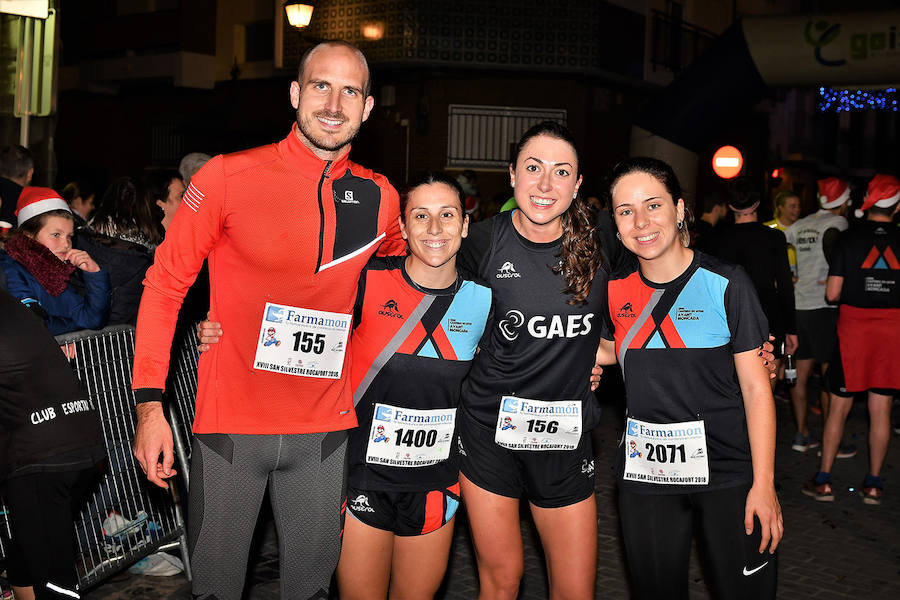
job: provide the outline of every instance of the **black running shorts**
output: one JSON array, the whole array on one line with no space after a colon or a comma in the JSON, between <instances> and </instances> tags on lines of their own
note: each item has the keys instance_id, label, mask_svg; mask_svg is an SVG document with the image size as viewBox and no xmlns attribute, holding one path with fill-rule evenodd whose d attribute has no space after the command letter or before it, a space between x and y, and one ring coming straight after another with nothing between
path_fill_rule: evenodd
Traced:
<instances>
[{"instance_id":1,"label":"black running shorts","mask_svg":"<svg viewBox=\"0 0 900 600\"><path fill-rule=\"evenodd\" d=\"M459 483L446 488L424 492L395 492L366 490L348 487L347 506L348 515L372 527L391 532L399 536L416 536L433 532L445 525L453 518L459 506L460 496Z\"/></svg>"},{"instance_id":2,"label":"black running shorts","mask_svg":"<svg viewBox=\"0 0 900 600\"><path fill-rule=\"evenodd\" d=\"M811 310L796 310L796 318L798 341L798 348L794 356L798 359L813 359L820 363L827 363L831 358L837 339L837 324L838 310L833 308L823 308Z\"/></svg>"},{"instance_id":3,"label":"black running shorts","mask_svg":"<svg viewBox=\"0 0 900 600\"><path fill-rule=\"evenodd\" d=\"M575 450L550 450L544 451L510 450L496 444L494 440L494 430L479 424L462 407L458 412L458 435L460 470L471 481L480 488L499 495L515 498L525 496L534 505L543 508L555 508L572 505L584 500L594 494L594 460L589 432L583 432L579 445Z\"/></svg>"}]
</instances>

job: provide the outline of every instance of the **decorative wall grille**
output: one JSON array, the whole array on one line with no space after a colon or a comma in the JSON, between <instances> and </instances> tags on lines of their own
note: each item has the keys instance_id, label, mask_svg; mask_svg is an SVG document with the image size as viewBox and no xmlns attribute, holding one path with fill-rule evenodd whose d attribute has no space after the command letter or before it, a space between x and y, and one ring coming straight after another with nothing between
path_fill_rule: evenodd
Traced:
<instances>
[{"instance_id":1,"label":"decorative wall grille","mask_svg":"<svg viewBox=\"0 0 900 600\"><path fill-rule=\"evenodd\" d=\"M567 114L565 109L549 109L451 104L448 108L448 135L447 168L464 168L505 169L509 163L511 152L521 135L532 125L545 120L554 120L566 126Z\"/></svg>"}]
</instances>

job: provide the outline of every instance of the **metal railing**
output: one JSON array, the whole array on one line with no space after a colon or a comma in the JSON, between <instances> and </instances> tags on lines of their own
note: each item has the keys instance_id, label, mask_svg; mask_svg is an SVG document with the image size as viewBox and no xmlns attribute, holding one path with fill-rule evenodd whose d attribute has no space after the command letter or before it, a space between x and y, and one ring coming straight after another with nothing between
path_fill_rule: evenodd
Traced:
<instances>
[{"instance_id":1,"label":"metal railing","mask_svg":"<svg viewBox=\"0 0 900 600\"><path fill-rule=\"evenodd\" d=\"M180 548L186 576L191 577L186 535L180 503L174 488L170 492L149 484L131 452L136 423L134 396L131 387L131 372L134 354L134 327L120 324L100 331L83 331L57 336L57 342L69 350L70 363L88 398L99 413L107 455L107 467L101 479L76 517L74 534L77 551L76 567L81 589L90 587L135 562L160 550L171 548ZM4 511L0 525L0 550L4 551L3 538L9 539L7 515ZM181 425L173 422L173 429ZM196 361L193 370L196 374Z\"/></svg>"}]
</instances>

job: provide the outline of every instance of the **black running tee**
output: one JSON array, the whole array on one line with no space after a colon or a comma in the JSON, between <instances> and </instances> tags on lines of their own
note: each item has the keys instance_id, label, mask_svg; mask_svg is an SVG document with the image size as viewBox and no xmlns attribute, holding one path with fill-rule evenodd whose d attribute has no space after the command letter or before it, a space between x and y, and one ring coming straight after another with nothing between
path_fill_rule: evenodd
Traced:
<instances>
[{"instance_id":1,"label":"black running tee","mask_svg":"<svg viewBox=\"0 0 900 600\"><path fill-rule=\"evenodd\" d=\"M563 274L555 274L552 268L560 263L560 240L548 243L533 243L519 234L512 223L512 215L517 211L509 211L470 226L468 237L464 239L458 259L459 267L471 270L492 289L493 307L479 354L475 358L469 377L463 383L462 406L482 425L492 428L496 427L501 396L511 396L542 401L582 400L582 430L587 431L597 425L599 409L589 386L589 379L604 324L607 275L603 269L595 276L586 305L567 303L571 296L563 293L566 282Z\"/></svg>"},{"instance_id":2,"label":"black running tee","mask_svg":"<svg viewBox=\"0 0 900 600\"><path fill-rule=\"evenodd\" d=\"M900 229L891 222L876 222L866 220L841 233L836 243L830 262L829 275L843 277L840 303L860 308L900 308Z\"/></svg>"},{"instance_id":3,"label":"black running tee","mask_svg":"<svg viewBox=\"0 0 900 600\"><path fill-rule=\"evenodd\" d=\"M734 362L734 355L759 347L767 338L768 326L752 283L742 268L696 251L692 263L682 275L669 283L659 284L645 280L637 270L625 278L609 281L609 314L615 329L616 353L624 375L627 399L627 416L657 425L703 420L707 439L709 481L707 485L657 484L623 480L619 483L635 493L667 494L693 492L722 488L752 481L752 467L743 400ZM621 477L623 470L625 447L620 445L616 468Z\"/></svg>"},{"instance_id":4,"label":"black running tee","mask_svg":"<svg viewBox=\"0 0 900 600\"><path fill-rule=\"evenodd\" d=\"M490 308L490 289L459 276L450 288L439 290L421 288L410 279L404 268L405 257L371 258L361 275L354 315L355 327L352 340L352 383L359 427L349 432L349 486L364 490L423 492L454 485L458 480L457 447L453 425L456 421L444 412L420 413L415 411L439 409L455 409L459 403L461 382L468 372L483 332ZM427 464L435 449L449 450L449 457L436 463ZM426 419L434 419L435 426L427 425ZM375 425L376 404L380 405Z\"/></svg>"}]
</instances>

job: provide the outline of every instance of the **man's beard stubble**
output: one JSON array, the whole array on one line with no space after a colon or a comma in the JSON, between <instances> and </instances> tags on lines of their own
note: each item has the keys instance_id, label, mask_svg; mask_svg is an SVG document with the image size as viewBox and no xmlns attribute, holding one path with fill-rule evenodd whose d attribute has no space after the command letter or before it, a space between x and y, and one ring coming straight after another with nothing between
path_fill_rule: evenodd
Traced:
<instances>
[{"instance_id":1,"label":"man's beard stubble","mask_svg":"<svg viewBox=\"0 0 900 600\"><path fill-rule=\"evenodd\" d=\"M296 120L299 130L307 140L317 148L331 152L339 150L353 141L358 133L361 123L357 124L353 126L348 118L342 112L332 113L325 111L318 111L312 114L312 120L315 121L316 117L321 116L329 119L342 120L347 127L346 136L338 139L330 140L326 137L317 134L312 131L313 123L303 119L299 108L296 114Z\"/></svg>"}]
</instances>

